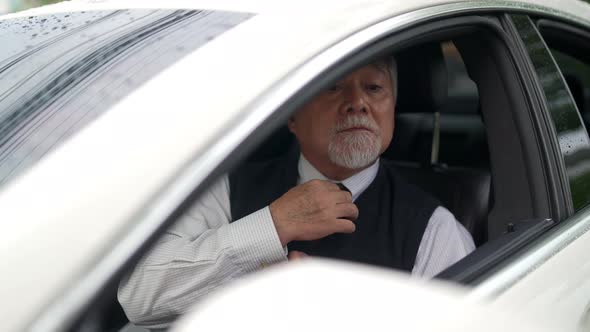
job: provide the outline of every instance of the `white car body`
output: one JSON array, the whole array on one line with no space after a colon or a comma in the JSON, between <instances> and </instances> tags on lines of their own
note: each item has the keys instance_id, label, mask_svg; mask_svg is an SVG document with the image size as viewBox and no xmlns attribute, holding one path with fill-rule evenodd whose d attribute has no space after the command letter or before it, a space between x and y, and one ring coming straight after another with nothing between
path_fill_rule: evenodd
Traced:
<instances>
[{"instance_id":1,"label":"white car body","mask_svg":"<svg viewBox=\"0 0 590 332\"><path fill-rule=\"evenodd\" d=\"M255 16L218 37L165 70L139 88L109 111L0 191L0 216L4 230L0 232L2 313L4 331L44 328L57 331L77 313L72 308L83 306L118 266L122 266L128 258L175 208L177 203L185 198L209 176L227 156L280 106L319 73L351 51L359 49L382 36L427 19L474 8L501 10L522 10L559 16L590 27L590 6L576 1L337 1L92 1L65 2L4 16L0 20L71 11L128 8L159 8L208 9L253 12ZM515 310L530 311L563 324L565 330L576 329L590 299L590 259L584 259L590 252L590 236L586 231L590 224L589 218L569 231L501 271L496 276L469 290L466 296L476 300L492 300ZM227 60L220 61L220 55L230 55ZM195 91L206 92L195 98Z\"/></svg>"},{"instance_id":2,"label":"white car body","mask_svg":"<svg viewBox=\"0 0 590 332\"><path fill-rule=\"evenodd\" d=\"M392 327L400 331L497 331L509 327L509 331L565 331L563 325L550 323L530 313L523 313L482 301L465 301L467 290L448 283L430 283L410 278L405 274L359 265L338 263L314 259L283 266L246 278L195 307L193 311L177 323L172 330L176 332L201 331L229 331L253 326L258 331L299 331L307 329L348 331L377 330Z\"/></svg>"}]
</instances>

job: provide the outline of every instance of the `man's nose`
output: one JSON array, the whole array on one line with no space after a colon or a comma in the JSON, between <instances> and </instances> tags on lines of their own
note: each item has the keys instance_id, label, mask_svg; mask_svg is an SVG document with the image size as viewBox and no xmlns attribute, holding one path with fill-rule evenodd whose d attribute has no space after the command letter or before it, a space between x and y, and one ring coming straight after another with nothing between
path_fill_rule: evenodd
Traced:
<instances>
[{"instance_id":1,"label":"man's nose","mask_svg":"<svg viewBox=\"0 0 590 332\"><path fill-rule=\"evenodd\" d=\"M356 112L367 113L368 107L366 96L365 92L359 87L349 87L346 92L346 101L344 109L346 113L354 113Z\"/></svg>"}]
</instances>

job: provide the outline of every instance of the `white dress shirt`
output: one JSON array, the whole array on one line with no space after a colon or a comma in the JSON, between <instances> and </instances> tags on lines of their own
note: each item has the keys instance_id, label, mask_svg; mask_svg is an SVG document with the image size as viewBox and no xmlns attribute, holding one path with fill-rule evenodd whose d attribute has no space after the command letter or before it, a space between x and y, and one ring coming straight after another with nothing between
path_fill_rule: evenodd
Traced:
<instances>
[{"instance_id":1,"label":"white dress shirt","mask_svg":"<svg viewBox=\"0 0 590 332\"><path fill-rule=\"evenodd\" d=\"M120 282L118 297L130 320L137 325L153 328L167 327L177 316L183 314L201 298L220 286L236 278L270 264L286 261L286 251L281 245L268 206L232 223L229 194L229 178L225 176L207 190L199 199L162 237L158 242L141 260L132 273ZM469 233L446 208L438 206L429 220L418 250L412 275L430 278L476 249ZM341 182L350 190L355 201L376 177L379 166L379 160L374 165ZM328 180L301 155L298 166L299 176L298 185L314 179Z\"/></svg>"}]
</instances>

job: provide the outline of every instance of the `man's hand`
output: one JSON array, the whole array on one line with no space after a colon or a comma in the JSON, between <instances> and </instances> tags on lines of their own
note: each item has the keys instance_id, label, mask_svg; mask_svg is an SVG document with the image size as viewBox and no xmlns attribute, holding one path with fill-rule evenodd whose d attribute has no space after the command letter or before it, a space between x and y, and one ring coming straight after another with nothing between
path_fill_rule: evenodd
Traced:
<instances>
[{"instance_id":1,"label":"man's hand","mask_svg":"<svg viewBox=\"0 0 590 332\"><path fill-rule=\"evenodd\" d=\"M309 256L303 252L299 251L290 251L288 254L288 260L290 261L294 261L303 259Z\"/></svg>"},{"instance_id":2,"label":"man's hand","mask_svg":"<svg viewBox=\"0 0 590 332\"><path fill-rule=\"evenodd\" d=\"M335 233L352 233L356 229L353 221L357 219L359 213L350 193L342 190L335 184L327 181L313 180L293 188L270 204L270 212L282 245L286 246L289 242L296 240L316 240Z\"/></svg>"}]
</instances>

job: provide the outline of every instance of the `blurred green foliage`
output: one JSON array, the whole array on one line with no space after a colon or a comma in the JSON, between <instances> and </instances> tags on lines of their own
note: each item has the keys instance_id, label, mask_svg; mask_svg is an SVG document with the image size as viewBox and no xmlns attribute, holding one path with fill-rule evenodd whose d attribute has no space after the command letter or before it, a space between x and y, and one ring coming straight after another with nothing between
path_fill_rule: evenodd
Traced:
<instances>
[{"instance_id":1,"label":"blurred green foliage","mask_svg":"<svg viewBox=\"0 0 590 332\"><path fill-rule=\"evenodd\" d=\"M23 9L28 8L37 7L43 5L55 3L64 1L62 0L23 0L22 3Z\"/></svg>"},{"instance_id":2,"label":"blurred green foliage","mask_svg":"<svg viewBox=\"0 0 590 332\"><path fill-rule=\"evenodd\" d=\"M55 3L65 1L63 0L0 0L0 5L4 5L5 10L8 10L8 12L14 12L23 10L40 6Z\"/></svg>"}]
</instances>

